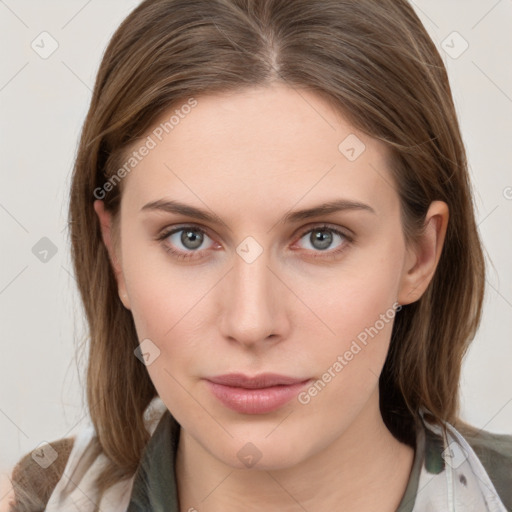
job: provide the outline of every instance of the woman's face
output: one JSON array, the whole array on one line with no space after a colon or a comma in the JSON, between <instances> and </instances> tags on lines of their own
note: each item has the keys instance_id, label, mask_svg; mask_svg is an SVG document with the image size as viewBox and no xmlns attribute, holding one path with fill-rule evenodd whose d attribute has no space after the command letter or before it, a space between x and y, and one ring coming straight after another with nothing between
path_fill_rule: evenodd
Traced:
<instances>
[{"instance_id":1,"label":"woman's face","mask_svg":"<svg viewBox=\"0 0 512 512\"><path fill-rule=\"evenodd\" d=\"M378 380L388 349L397 305L415 301L429 282L414 274L417 256L405 246L400 217L400 205L383 144L357 131L317 95L280 86L220 95L200 96L166 112L126 158L134 157L124 180L120 217L120 241L117 259L120 294L125 305L131 310L150 376L163 401L195 445L229 466L243 467L256 462L264 468L288 467L320 452L350 431L362 437L371 420L378 418ZM327 203L338 205L321 212L320 206ZM273 373L276 379L250 379ZM105 225L108 215L96 208Z\"/></svg>"}]
</instances>

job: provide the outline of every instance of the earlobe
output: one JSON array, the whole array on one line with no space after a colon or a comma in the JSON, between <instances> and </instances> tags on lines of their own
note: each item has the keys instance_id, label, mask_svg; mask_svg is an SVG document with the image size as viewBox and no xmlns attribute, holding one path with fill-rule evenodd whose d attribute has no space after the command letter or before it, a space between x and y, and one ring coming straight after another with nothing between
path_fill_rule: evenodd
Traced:
<instances>
[{"instance_id":1,"label":"earlobe","mask_svg":"<svg viewBox=\"0 0 512 512\"><path fill-rule=\"evenodd\" d=\"M441 201L435 201L431 203L425 219L425 228L420 238L414 247L408 248L406 260L403 271L401 285L398 300L401 304L410 304L420 299L430 283L435 273L442 252L449 219L449 212L447 204Z\"/></svg>"},{"instance_id":2,"label":"earlobe","mask_svg":"<svg viewBox=\"0 0 512 512\"><path fill-rule=\"evenodd\" d=\"M119 296L124 305L128 309L130 309L128 296L126 291L126 287L124 277L119 259L117 253L114 239L112 219L112 214L104 208L104 204L102 200L96 200L93 204L94 208L99 220L103 242L108 252L111 265L115 275L118 286L118 290Z\"/></svg>"}]
</instances>

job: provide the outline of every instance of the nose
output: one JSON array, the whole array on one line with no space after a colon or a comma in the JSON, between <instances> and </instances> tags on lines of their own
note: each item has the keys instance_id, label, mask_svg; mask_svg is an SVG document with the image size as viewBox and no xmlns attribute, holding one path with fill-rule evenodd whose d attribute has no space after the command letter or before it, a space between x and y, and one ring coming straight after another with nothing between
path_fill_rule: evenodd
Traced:
<instances>
[{"instance_id":1,"label":"nose","mask_svg":"<svg viewBox=\"0 0 512 512\"><path fill-rule=\"evenodd\" d=\"M227 339L238 343L248 348L255 348L277 343L288 335L289 324L286 313L286 297L285 287L274 274L275 270L269 268L270 260L265 250L255 260L249 263L238 254L234 254L233 265L231 269L223 280L223 284L219 291L220 324L221 334Z\"/></svg>"}]
</instances>

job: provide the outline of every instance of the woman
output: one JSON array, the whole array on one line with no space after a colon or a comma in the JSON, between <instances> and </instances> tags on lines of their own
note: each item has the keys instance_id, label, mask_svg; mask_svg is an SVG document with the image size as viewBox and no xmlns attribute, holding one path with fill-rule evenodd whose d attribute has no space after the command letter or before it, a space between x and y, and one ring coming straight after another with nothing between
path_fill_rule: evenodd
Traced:
<instances>
[{"instance_id":1,"label":"woman","mask_svg":"<svg viewBox=\"0 0 512 512\"><path fill-rule=\"evenodd\" d=\"M506 511L512 508L512 437L477 431L458 420L458 388L462 358L479 325L485 281L482 251L475 223L466 159L446 72L438 51L406 0L150 0L137 7L115 33L104 55L78 150L71 191L70 224L75 270L90 329L87 393L92 425L77 437L52 443L62 462L39 471L32 453L13 471L14 510L190 511L273 510L417 511L430 510ZM49 448L38 456L49 460Z\"/></svg>"}]
</instances>

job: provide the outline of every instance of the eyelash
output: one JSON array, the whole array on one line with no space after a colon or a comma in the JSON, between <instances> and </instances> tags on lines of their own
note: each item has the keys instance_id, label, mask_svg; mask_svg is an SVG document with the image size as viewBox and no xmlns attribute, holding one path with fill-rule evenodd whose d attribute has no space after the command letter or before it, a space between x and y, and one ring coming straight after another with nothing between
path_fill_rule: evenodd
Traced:
<instances>
[{"instance_id":1,"label":"eyelash","mask_svg":"<svg viewBox=\"0 0 512 512\"><path fill-rule=\"evenodd\" d=\"M167 244L163 242L170 236L178 232L188 230L207 236L211 238L205 230L195 225L186 225L175 228L165 230L155 239L162 243L164 249L174 257L179 260L189 260L196 259L198 254L205 250L184 252L173 249ZM346 250L347 246L353 243L353 237L338 229L325 224L320 224L315 226L310 227L301 233L298 240L302 239L305 235L314 231L327 231L338 235L344 239L344 243L337 249L332 251L313 251L320 254L311 256L314 258L333 259L337 257Z\"/></svg>"}]
</instances>

